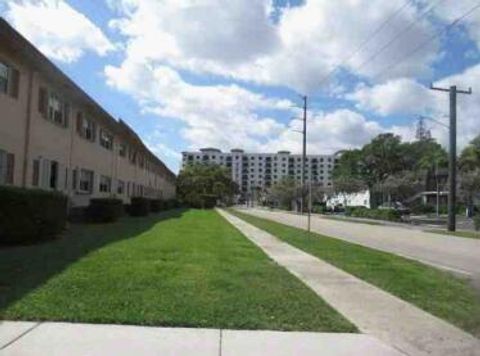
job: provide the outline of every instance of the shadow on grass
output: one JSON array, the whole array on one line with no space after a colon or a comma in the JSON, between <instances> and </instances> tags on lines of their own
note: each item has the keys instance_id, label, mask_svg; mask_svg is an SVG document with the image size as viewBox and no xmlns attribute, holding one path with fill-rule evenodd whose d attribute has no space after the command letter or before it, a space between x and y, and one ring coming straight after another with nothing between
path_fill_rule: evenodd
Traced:
<instances>
[{"instance_id":1,"label":"shadow on grass","mask_svg":"<svg viewBox=\"0 0 480 356\"><path fill-rule=\"evenodd\" d=\"M3 312L7 307L44 283L49 279L64 270L70 265L90 253L109 244L136 237L145 232L161 221L169 219L180 218L186 210L180 209L150 215L146 217L125 217L113 224L72 224L62 236L56 240L35 245L10 247L0 247L0 320L3 316Z\"/></svg>"}]
</instances>

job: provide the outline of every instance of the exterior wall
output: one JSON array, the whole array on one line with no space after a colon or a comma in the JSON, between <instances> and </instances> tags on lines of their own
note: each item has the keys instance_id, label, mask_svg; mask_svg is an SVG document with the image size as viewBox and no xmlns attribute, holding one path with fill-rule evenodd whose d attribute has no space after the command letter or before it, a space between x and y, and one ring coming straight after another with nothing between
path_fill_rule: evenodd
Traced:
<instances>
[{"instance_id":1,"label":"exterior wall","mask_svg":"<svg viewBox=\"0 0 480 356\"><path fill-rule=\"evenodd\" d=\"M183 152L183 166L191 163L206 162L215 163L230 168L233 180L238 183L243 192L251 192L254 188L259 188L263 189L275 184L285 177L293 177L298 184L301 184L302 156L285 151L281 151L275 154L265 153L246 153L242 150L233 150L229 153L225 153L213 148L203 149L197 152ZM322 184L325 186L332 186L332 173L336 160L335 155L307 155L306 159L305 176L305 182L307 183L311 180L315 184Z\"/></svg>"},{"instance_id":2,"label":"exterior wall","mask_svg":"<svg viewBox=\"0 0 480 356\"><path fill-rule=\"evenodd\" d=\"M117 121L104 112L77 87L70 83L65 83L51 77L38 68L38 63L30 64L20 56L14 56L7 46L0 45L0 61L15 68L19 73L19 86L18 99L0 92L0 149L14 155L14 164L13 185L61 191L70 197L72 206L87 206L91 197L120 197L125 203L129 201L130 197L142 195L151 198L160 198L169 199L175 197L175 177L162 162L150 152L131 129L123 123ZM40 111L41 88L52 90L60 95L68 105L68 120L66 125L61 125L47 119ZM85 139L77 132L77 112L85 113L95 121L97 127L95 142ZM94 172L93 189L91 194L80 192L78 184L81 169L87 169ZM136 151L150 162L142 168L137 160L135 164L130 162L128 154L124 157L119 156L120 143L126 144L128 148ZM100 144L100 128L107 129L113 136L113 150L107 149ZM110 192L100 192L99 184L101 175L111 178ZM51 175L47 174L51 169L51 161L58 169L55 187L50 187ZM124 190L120 195L117 190L119 180L124 181ZM127 186L131 187L127 193ZM48 61L47 66L52 66Z\"/></svg>"},{"instance_id":3,"label":"exterior wall","mask_svg":"<svg viewBox=\"0 0 480 356\"><path fill-rule=\"evenodd\" d=\"M0 61L6 64L15 66L19 73L19 93L18 98L14 98L7 94L0 93L0 149L10 153L14 154L14 169L13 176L15 185L22 185L22 180L24 153L24 148L26 125L29 79L29 69L20 62L17 58L0 46Z\"/></svg>"}]
</instances>

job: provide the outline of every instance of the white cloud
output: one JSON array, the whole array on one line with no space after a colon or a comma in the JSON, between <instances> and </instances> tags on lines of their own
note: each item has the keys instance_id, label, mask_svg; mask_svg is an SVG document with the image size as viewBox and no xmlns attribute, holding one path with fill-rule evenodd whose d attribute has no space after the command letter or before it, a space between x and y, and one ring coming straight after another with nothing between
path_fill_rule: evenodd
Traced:
<instances>
[{"instance_id":1,"label":"white cloud","mask_svg":"<svg viewBox=\"0 0 480 356\"><path fill-rule=\"evenodd\" d=\"M176 71L166 66L144 66L127 64L130 67L107 67L106 72L109 85L133 96L141 103L144 111L156 113L165 120L180 120L185 126L180 132L190 149L196 149L207 146L217 147L226 150L236 146L252 151L276 151L286 149L297 153L301 151L301 135L294 131L299 122L294 120L289 124L283 124L266 115L259 114L267 110L280 110L287 118L293 115L290 101L273 99L247 90L236 85L215 85L205 86L193 85L184 81ZM310 152L333 152L344 148L362 146L374 136L387 129L376 122L368 120L363 115L350 110L342 109L330 113L314 112L309 113L308 140ZM156 145L154 140L150 140L152 147Z\"/></svg>"},{"instance_id":2,"label":"white cloud","mask_svg":"<svg viewBox=\"0 0 480 356\"><path fill-rule=\"evenodd\" d=\"M428 122L433 134L444 146L448 148L448 129L443 125L448 125L449 103L449 94L445 92L432 91L427 87L409 79L398 79L371 87L363 86L345 97L355 101L357 107L366 110L385 116L395 114L410 115L412 119L421 114L425 114L444 124L442 125L432 121ZM462 148L475 137L480 134L480 92L477 85L480 81L480 64L477 64L458 74L444 78L436 82L434 86L446 88L456 84L459 89L466 90L471 87L473 91L473 95L457 95L457 124L458 148ZM413 124L412 127L392 127L392 130L408 139L414 137Z\"/></svg>"},{"instance_id":3,"label":"white cloud","mask_svg":"<svg viewBox=\"0 0 480 356\"><path fill-rule=\"evenodd\" d=\"M342 149L358 147L366 143L372 138L385 130L376 122L367 120L364 116L356 112L345 109L342 109L328 113L310 113L307 130L307 145L310 153L332 153ZM278 138L273 138L262 147L262 151L276 151L286 149L297 153L301 152L302 146L301 135L293 130L297 128L294 121Z\"/></svg>"},{"instance_id":4,"label":"white cloud","mask_svg":"<svg viewBox=\"0 0 480 356\"><path fill-rule=\"evenodd\" d=\"M339 63L381 23L402 5L404 1L360 0L325 1L319 0L307 0L301 5L282 9L277 22L272 21L272 0L233 0L226 6L218 0L200 0L193 2L183 2L175 0L120 0L112 3L119 16L109 24L126 38L125 59L119 66L108 66L105 72L110 85L135 97L144 110L169 118L181 120L186 127L180 132L191 148L214 146L224 149L239 146L248 150L272 151L286 148L299 153L301 140L290 125L283 124L261 113L265 110L283 109L288 116L288 103L251 92L237 85L193 85L184 81L178 72L183 71L197 75L212 74L251 83L286 86L305 93L319 89L320 80ZM411 78L429 74L431 63L441 57L439 40L435 40L380 78L375 76L389 65L398 62L407 53L432 36L438 25L444 25L450 19L439 12L435 16L420 17L430 3L411 2L359 53L344 65L344 69L371 80L372 86L361 86L345 97L355 102L358 108L386 116L394 114L413 115L420 113L438 116L446 112L445 99ZM414 138L414 125L404 126L383 125L350 110L339 110L328 113L314 113L311 120L309 141L312 151L321 152L362 145L380 132L389 131L399 134L408 140ZM361 66L378 50L407 27L410 28L376 58ZM433 133L445 143L446 131L436 124L433 128ZM471 131L460 138L462 144L472 135Z\"/></svg>"},{"instance_id":5,"label":"white cloud","mask_svg":"<svg viewBox=\"0 0 480 356\"><path fill-rule=\"evenodd\" d=\"M479 4L471 1L471 0L457 0L453 1L446 1L442 2L435 7L435 12L438 17L446 22L451 23L468 12L468 16L462 19L460 25L465 28L469 36L476 44L478 49L480 46L480 11L477 9L470 13L470 10Z\"/></svg>"},{"instance_id":6,"label":"white cloud","mask_svg":"<svg viewBox=\"0 0 480 356\"><path fill-rule=\"evenodd\" d=\"M401 78L371 87L364 85L359 86L354 92L346 96L346 98L355 101L357 108L364 110L372 111L384 116L395 114L427 114L431 108L435 105L436 96L433 92L421 84L412 79L405 78Z\"/></svg>"},{"instance_id":7,"label":"white cloud","mask_svg":"<svg viewBox=\"0 0 480 356\"><path fill-rule=\"evenodd\" d=\"M111 67L106 67L106 75L108 79L108 84L136 98L141 104L144 110L155 113L162 117L181 120L186 126L180 134L195 148L212 145L225 148L235 146L240 146L249 149L257 149L260 141L279 134L285 126L271 118L259 115L256 111L263 110L290 110L291 102L284 100L272 99L249 91L236 85L222 85L196 86L185 82L175 70L165 66L132 65L127 62L121 68Z\"/></svg>"},{"instance_id":8,"label":"white cloud","mask_svg":"<svg viewBox=\"0 0 480 356\"><path fill-rule=\"evenodd\" d=\"M79 59L85 52L90 51L102 56L106 55L110 51L114 50L114 46L97 26L86 17L62 0L25 0L15 1L5 1L7 7L5 11L6 18L12 23L14 27L37 46L43 53L52 58L65 62L73 62Z\"/></svg>"},{"instance_id":9,"label":"white cloud","mask_svg":"<svg viewBox=\"0 0 480 356\"><path fill-rule=\"evenodd\" d=\"M303 5L283 8L276 23L271 19L272 0L230 0L227 7L220 0L201 0L194 2L183 2L175 0L120 0L115 7L120 13L119 18L111 22L111 26L128 38L126 62L154 61L198 73L209 73L262 84L288 86L302 92L308 92L319 88L320 79L342 60L400 5L400 1L388 2L381 0L331 1L307 0ZM401 56L433 33L433 27L429 21L417 19L419 10L411 3L361 52L344 66L358 75L372 76L388 64L397 61ZM388 75L394 76L415 75L428 72L429 64L435 59L439 44L434 40L431 45L405 62ZM417 23L369 65L356 69L366 59L412 21Z\"/></svg>"}]
</instances>

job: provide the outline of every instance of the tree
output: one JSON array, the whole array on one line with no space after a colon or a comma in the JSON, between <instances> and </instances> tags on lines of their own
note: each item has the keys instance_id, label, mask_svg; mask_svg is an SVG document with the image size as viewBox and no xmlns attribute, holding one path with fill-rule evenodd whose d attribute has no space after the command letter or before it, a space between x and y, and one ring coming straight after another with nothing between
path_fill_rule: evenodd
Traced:
<instances>
[{"instance_id":1,"label":"tree","mask_svg":"<svg viewBox=\"0 0 480 356\"><path fill-rule=\"evenodd\" d=\"M460 170L464 172L467 171L471 171L480 168L480 134L474 139L473 139L467 147L465 147L460 156L459 163Z\"/></svg>"},{"instance_id":2,"label":"tree","mask_svg":"<svg viewBox=\"0 0 480 356\"><path fill-rule=\"evenodd\" d=\"M473 139L467 147L465 147L460 156L459 162L460 174L460 194L463 198L468 208L468 213L471 217L473 213L474 200L480 196L480 135Z\"/></svg>"},{"instance_id":3,"label":"tree","mask_svg":"<svg viewBox=\"0 0 480 356\"><path fill-rule=\"evenodd\" d=\"M292 208L292 202L298 197L299 191L299 187L295 184L295 180L291 177L284 177L277 183L272 186L269 191L268 195L268 199L272 202L276 202L283 208L289 210Z\"/></svg>"},{"instance_id":4,"label":"tree","mask_svg":"<svg viewBox=\"0 0 480 356\"><path fill-rule=\"evenodd\" d=\"M370 191L371 207L388 199L395 198L401 200L408 198L409 194L413 195L426 187L422 185L422 178L425 183L429 174L433 174L440 167L445 167L447 163L447 153L435 140L428 137L422 137L419 141L402 143L400 136L389 133L379 135L361 149L349 150L343 152L333 174L333 181L336 192L347 194L358 192L368 189ZM438 182L437 173L435 176Z\"/></svg>"},{"instance_id":5,"label":"tree","mask_svg":"<svg viewBox=\"0 0 480 356\"><path fill-rule=\"evenodd\" d=\"M422 178L418 176L417 172L411 171L402 171L389 176L382 182L375 187L379 190L379 192L388 197L388 202L397 201L403 201L408 198L412 196L423 189Z\"/></svg>"},{"instance_id":6,"label":"tree","mask_svg":"<svg viewBox=\"0 0 480 356\"><path fill-rule=\"evenodd\" d=\"M218 200L228 204L232 202L234 196L238 191L238 185L232 181L230 173L226 168L215 164L197 163L185 167L179 174L177 180L177 194L180 200L195 208L200 208L213 207Z\"/></svg>"}]
</instances>

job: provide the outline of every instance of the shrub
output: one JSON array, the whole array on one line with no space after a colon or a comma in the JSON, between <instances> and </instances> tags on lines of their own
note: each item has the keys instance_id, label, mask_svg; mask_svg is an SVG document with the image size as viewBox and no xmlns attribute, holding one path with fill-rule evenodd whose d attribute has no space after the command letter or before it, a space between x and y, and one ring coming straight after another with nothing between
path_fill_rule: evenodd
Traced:
<instances>
[{"instance_id":1,"label":"shrub","mask_svg":"<svg viewBox=\"0 0 480 356\"><path fill-rule=\"evenodd\" d=\"M90 204L87 209L87 214L89 221L99 223L113 222L117 220L124 213L123 204L122 200L113 198L95 198L90 200Z\"/></svg>"},{"instance_id":2,"label":"shrub","mask_svg":"<svg viewBox=\"0 0 480 356\"><path fill-rule=\"evenodd\" d=\"M146 198L142 197L135 197L131 198L131 203L128 209L128 213L132 216L146 216L149 214L150 210L150 200Z\"/></svg>"},{"instance_id":3,"label":"shrub","mask_svg":"<svg viewBox=\"0 0 480 356\"><path fill-rule=\"evenodd\" d=\"M182 207L180 201L174 198L173 198L165 201L165 205L166 209L174 209Z\"/></svg>"},{"instance_id":4,"label":"shrub","mask_svg":"<svg viewBox=\"0 0 480 356\"><path fill-rule=\"evenodd\" d=\"M474 227L476 231L480 231L480 215L476 214L478 215L475 215L473 219L474 223Z\"/></svg>"},{"instance_id":5,"label":"shrub","mask_svg":"<svg viewBox=\"0 0 480 356\"><path fill-rule=\"evenodd\" d=\"M366 218L381 220L394 221L401 221L401 213L393 209L369 209L365 207L350 207L349 211L351 215L347 216Z\"/></svg>"},{"instance_id":6,"label":"shrub","mask_svg":"<svg viewBox=\"0 0 480 356\"><path fill-rule=\"evenodd\" d=\"M413 214L428 214L433 213L436 211L436 207L432 205L426 204L418 203L411 206L410 209Z\"/></svg>"},{"instance_id":7,"label":"shrub","mask_svg":"<svg viewBox=\"0 0 480 356\"><path fill-rule=\"evenodd\" d=\"M358 209L367 209L366 207L362 206L347 206L345 209L345 215L348 216L352 216L353 212Z\"/></svg>"},{"instance_id":8,"label":"shrub","mask_svg":"<svg viewBox=\"0 0 480 356\"><path fill-rule=\"evenodd\" d=\"M160 199L152 199L150 202L150 211L156 213L157 213L166 209L166 205L164 201Z\"/></svg>"},{"instance_id":9,"label":"shrub","mask_svg":"<svg viewBox=\"0 0 480 356\"><path fill-rule=\"evenodd\" d=\"M65 227L67 219L67 197L61 193L4 186L0 188L0 244L19 244L39 242L55 238Z\"/></svg>"},{"instance_id":10,"label":"shrub","mask_svg":"<svg viewBox=\"0 0 480 356\"><path fill-rule=\"evenodd\" d=\"M316 205L312 207L312 213L323 214L325 214L327 211L327 207L324 205Z\"/></svg>"}]
</instances>

